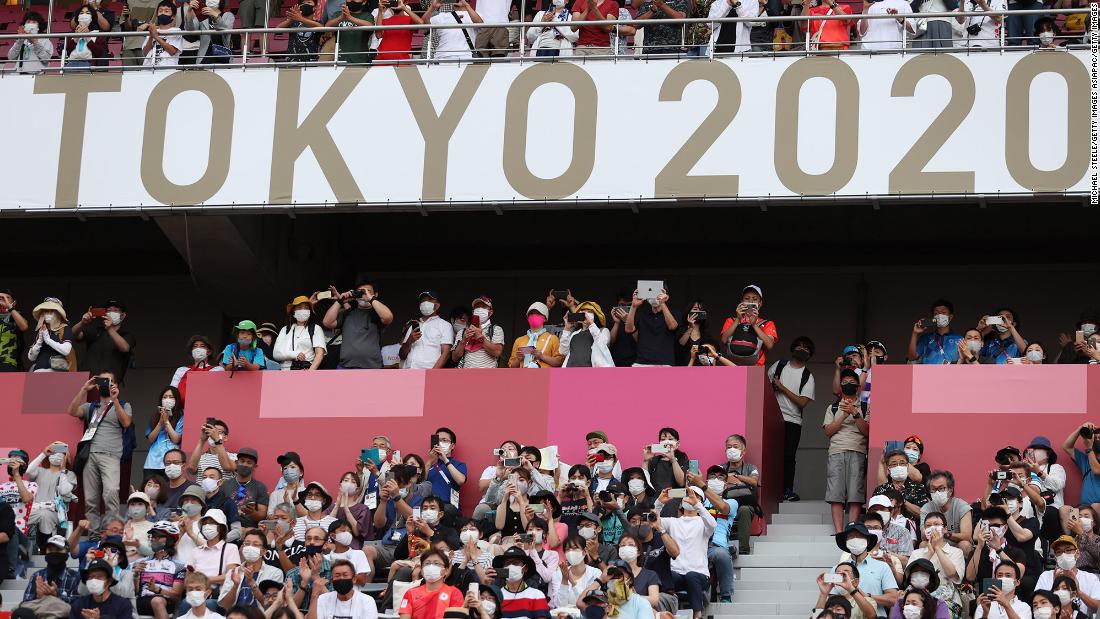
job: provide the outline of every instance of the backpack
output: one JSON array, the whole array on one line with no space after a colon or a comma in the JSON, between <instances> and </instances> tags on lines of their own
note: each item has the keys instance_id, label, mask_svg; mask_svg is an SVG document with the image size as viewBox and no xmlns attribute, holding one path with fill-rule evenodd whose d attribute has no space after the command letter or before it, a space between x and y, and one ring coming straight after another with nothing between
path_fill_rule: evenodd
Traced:
<instances>
[{"instance_id":1,"label":"backpack","mask_svg":"<svg viewBox=\"0 0 1100 619\"><path fill-rule=\"evenodd\" d=\"M797 393L801 395L801 390L805 387L812 375L808 367L809 366L804 366L800 381L799 388ZM773 376L777 380L779 380L784 369L788 363L788 360L784 359L778 361ZM799 408L800 412L804 409Z\"/></svg>"},{"instance_id":2,"label":"backpack","mask_svg":"<svg viewBox=\"0 0 1100 619\"><path fill-rule=\"evenodd\" d=\"M739 323L736 326L727 346L730 355L734 357L747 358L752 358L753 362L757 358L764 344L757 334L751 323ZM762 327L771 321L766 320L761 320L758 324Z\"/></svg>"}]
</instances>

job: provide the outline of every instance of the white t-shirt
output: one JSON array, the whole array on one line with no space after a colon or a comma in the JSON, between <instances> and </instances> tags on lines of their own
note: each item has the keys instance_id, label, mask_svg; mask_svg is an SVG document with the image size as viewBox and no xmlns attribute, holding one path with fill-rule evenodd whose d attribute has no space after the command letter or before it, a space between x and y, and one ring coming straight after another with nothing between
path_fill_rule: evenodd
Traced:
<instances>
[{"instance_id":1,"label":"white t-shirt","mask_svg":"<svg viewBox=\"0 0 1100 619\"><path fill-rule=\"evenodd\" d=\"M346 560L352 563L356 574L369 574L371 570L364 552L358 549L350 548L344 553L331 552L325 557L331 562L338 560Z\"/></svg>"},{"instance_id":2,"label":"white t-shirt","mask_svg":"<svg viewBox=\"0 0 1100 619\"><path fill-rule=\"evenodd\" d=\"M339 600L337 592L333 591L322 594L317 600L317 619L353 618L358 619L377 619L377 607L374 599L358 591L354 591L351 598L347 601Z\"/></svg>"},{"instance_id":3,"label":"white t-shirt","mask_svg":"<svg viewBox=\"0 0 1100 619\"><path fill-rule=\"evenodd\" d=\"M704 510L693 517L661 518L661 525L677 543L680 549L679 555L670 562L671 571L681 575L690 572L696 572L705 575L709 574L708 559L707 553L712 535L716 527L716 522L711 514Z\"/></svg>"},{"instance_id":4,"label":"white t-shirt","mask_svg":"<svg viewBox=\"0 0 1100 619\"><path fill-rule=\"evenodd\" d=\"M1014 596L1011 603L1013 609L1020 619L1032 619L1031 605ZM1004 610L999 603L991 603L989 619L1007 619L1008 617ZM974 619L984 619L984 609L981 604L978 604L975 612Z\"/></svg>"},{"instance_id":5,"label":"white t-shirt","mask_svg":"<svg viewBox=\"0 0 1100 619\"><path fill-rule=\"evenodd\" d=\"M176 55L171 55L163 48L158 43L154 42L152 48L145 58L143 66L178 66L179 52L182 48L183 42L182 30L176 26L171 28L158 31L162 38L170 45L177 49ZM151 40L151 36L146 38L145 45Z\"/></svg>"},{"instance_id":6,"label":"white t-shirt","mask_svg":"<svg viewBox=\"0 0 1100 619\"><path fill-rule=\"evenodd\" d=\"M434 58L472 58L472 51L463 33L464 31L472 42L476 36L476 28L451 28L438 30L439 36L439 43L434 52ZM437 13L430 18L430 24L452 24L457 23L452 13ZM462 23L473 23L467 11L455 11ZM443 321L447 325L448 333L453 334L450 325Z\"/></svg>"},{"instance_id":7,"label":"white t-shirt","mask_svg":"<svg viewBox=\"0 0 1100 619\"><path fill-rule=\"evenodd\" d=\"M902 31L904 26L898 23L896 19L867 19L867 32L862 37L862 48L874 50L902 49ZM896 9L899 15L912 14L911 5L903 0L880 0L882 1L873 3L865 13L869 15L879 15L886 14L888 9ZM911 37L913 33L908 33L906 37Z\"/></svg>"},{"instance_id":8,"label":"white t-shirt","mask_svg":"<svg viewBox=\"0 0 1100 619\"><path fill-rule=\"evenodd\" d=\"M485 24L508 23L509 10L512 4L511 0L478 0L477 5L477 12Z\"/></svg>"},{"instance_id":9,"label":"white t-shirt","mask_svg":"<svg viewBox=\"0 0 1100 619\"><path fill-rule=\"evenodd\" d=\"M203 614L201 618L190 611L179 618L180 619L226 619L223 615L210 610L207 608L205 613Z\"/></svg>"},{"instance_id":10,"label":"white t-shirt","mask_svg":"<svg viewBox=\"0 0 1100 619\"><path fill-rule=\"evenodd\" d=\"M451 324L437 316L432 316L419 322L421 337L411 347L402 367L406 369L433 369L441 354L441 346L452 344L453 328ZM458 32L458 28L451 31L445 30L440 30L441 46L447 32ZM402 340L403 342L409 338L412 330L407 330ZM457 34L461 39L461 33Z\"/></svg>"},{"instance_id":11,"label":"white t-shirt","mask_svg":"<svg viewBox=\"0 0 1100 619\"><path fill-rule=\"evenodd\" d=\"M1076 576L1080 591L1091 598L1096 599L1100 596L1100 578L1095 574L1083 571L1079 569ZM1035 586L1035 590L1053 590L1054 570L1047 570L1040 575Z\"/></svg>"},{"instance_id":12,"label":"white t-shirt","mask_svg":"<svg viewBox=\"0 0 1100 619\"><path fill-rule=\"evenodd\" d=\"M312 363L316 357L314 348L318 348L327 351L326 338L320 325L314 325L312 339L310 335L310 330L309 326L296 325L289 327L284 326L280 331L274 344L273 353L275 360L280 361L283 370L289 370L293 361L299 353L304 354L306 361Z\"/></svg>"},{"instance_id":13,"label":"white t-shirt","mask_svg":"<svg viewBox=\"0 0 1100 619\"><path fill-rule=\"evenodd\" d=\"M602 575L601 569L586 564L584 574L572 585L564 584L562 572L559 568L552 573L549 590L557 592L553 599L548 601L552 608L576 606L581 593L586 589Z\"/></svg>"},{"instance_id":14,"label":"white t-shirt","mask_svg":"<svg viewBox=\"0 0 1100 619\"><path fill-rule=\"evenodd\" d=\"M779 382L789 390L799 395L808 397L813 401L815 392L815 380L811 372L805 386L800 389L802 378L804 371L809 372L808 368L804 366L800 368L792 368L789 362L784 367L779 377ZM783 393L777 391L776 396L784 421L802 425L802 411ZM774 376L779 362L775 362L768 371L768 376Z\"/></svg>"},{"instance_id":15,"label":"white t-shirt","mask_svg":"<svg viewBox=\"0 0 1100 619\"><path fill-rule=\"evenodd\" d=\"M996 47L1000 46L999 37L999 29L993 17L977 16L970 16L965 18L963 38L963 47ZM988 4L991 11L1002 11L1007 10L1007 3L1003 0L989 0ZM965 11L974 12L982 12L981 8L975 1L965 3ZM976 35L971 35L966 29L973 25L980 25L980 32Z\"/></svg>"}]
</instances>

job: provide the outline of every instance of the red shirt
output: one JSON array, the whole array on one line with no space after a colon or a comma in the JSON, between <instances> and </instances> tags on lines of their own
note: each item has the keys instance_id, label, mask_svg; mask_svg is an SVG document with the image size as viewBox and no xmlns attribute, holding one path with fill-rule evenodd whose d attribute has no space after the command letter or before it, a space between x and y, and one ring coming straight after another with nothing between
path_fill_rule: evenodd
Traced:
<instances>
[{"instance_id":1,"label":"red shirt","mask_svg":"<svg viewBox=\"0 0 1100 619\"><path fill-rule=\"evenodd\" d=\"M383 31L383 36L377 50L376 60L400 60L411 59L412 40L414 29L406 30L391 30ZM382 25L406 25L414 23L411 17L405 13L401 13L382 20Z\"/></svg>"},{"instance_id":2,"label":"red shirt","mask_svg":"<svg viewBox=\"0 0 1100 619\"><path fill-rule=\"evenodd\" d=\"M580 26L579 31L579 36L576 46L585 46L610 47L610 33L597 26ZM618 3L614 0L605 0L596 5L602 19L608 15L617 16L619 7ZM581 20L589 21L591 17L587 16L588 6L586 0L578 0L571 9L573 13L582 13Z\"/></svg>"},{"instance_id":3,"label":"red shirt","mask_svg":"<svg viewBox=\"0 0 1100 619\"><path fill-rule=\"evenodd\" d=\"M188 375L192 372L208 372L219 366L208 364L204 367L199 367L191 366L183 375L177 388L180 392L181 400L186 400L187 383Z\"/></svg>"},{"instance_id":4,"label":"red shirt","mask_svg":"<svg viewBox=\"0 0 1100 619\"><path fill-rule=\"evenodd\" d=\"M457 588L444 584L441 588L433 592L428 591L426 585L421 585L408 590L402 600L398 609L398 615L411 615L413 619L442 619L445 609L464 606L464 596Z\"/></svg>"},{"instance_id":5,"label":"red shirt","mask_svg":"<svg viewBox=\"0 0 1100 619\"><path fill-rule=\"evenodd\" d=\"M809 24L810 36L815 36L820 29L821 33L819 44L823 49L848 49L850 41L849 36L850 20L841 19L828 20L801 22L803 29ZM829 14L831 8L822 4L809 9L808 15L824 15ZM831 10L833 15L843 14L852 15L850 7L838 3L836 8Z\"/></svg>"},{"instance_id":6,"label":"red shirt","mask_svg":"<svg viewBox=\"0 0 1100 619\"><path fill-rule=\"evenodd\" d=\"M763 332L773 338L774 342L778 343L778 337L776 328L773 321L757 318L757 324ZM767 351L762 345L760 348L758 362L754 365L761 366L765 366L765 355ZM731 327L736 320L732 317L727 317L720 332L723 333ZM829 21L844 22L847 20L831 20ZM826 34L829 32L826 29Z\"/></svg>"}]
</instances>

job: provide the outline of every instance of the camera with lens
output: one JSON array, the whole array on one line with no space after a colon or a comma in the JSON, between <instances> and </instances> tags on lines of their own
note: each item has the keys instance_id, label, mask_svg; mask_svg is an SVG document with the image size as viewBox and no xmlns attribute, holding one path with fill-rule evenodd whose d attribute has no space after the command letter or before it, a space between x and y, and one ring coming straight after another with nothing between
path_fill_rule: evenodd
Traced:
<instances>
[{"instance_id":1,"label":"camera with lens","mask_svg":"<svg viewBox=\"0 0 1100 619\"><path fill-rule=\"evenodd\" d=\"M995 470L990 472L990 479L996 481L1005 481L1009 479L1009 471L1001 470Z\"/></svg>"},{"instance_id":2,"label":"camera with lens","mask_svg":"<svg viewBox=\"0 0 1100 619\"><path fill-rule=\"evenodd\" d=\"M352 298L359 299L363 298L365 294L365 291L361 289L356 289L351 292L351 294Z\"/></svg>"},{"instance_id":3,"label":"camera with lens","mask_svg":"<svg viewBox=\"0 0 1100 619\"><path fill-rule=\"evenodd\" d=\"M976 36L980 34L981 30L981 24L973 24L966 28L967 33L971 36Z\"/></svg>"},{"instance_id":4,"label":"camera with lens","mask_svg":"<svg viewBox=\"0 0 1100 619\"><path fill-rule=\"evenodd\" d=\"M1082 438L1087 439L1092 439L1093 433L1090 427L1086 426L1081 428L1079 433Z\"/></svg>"}]
</instances>

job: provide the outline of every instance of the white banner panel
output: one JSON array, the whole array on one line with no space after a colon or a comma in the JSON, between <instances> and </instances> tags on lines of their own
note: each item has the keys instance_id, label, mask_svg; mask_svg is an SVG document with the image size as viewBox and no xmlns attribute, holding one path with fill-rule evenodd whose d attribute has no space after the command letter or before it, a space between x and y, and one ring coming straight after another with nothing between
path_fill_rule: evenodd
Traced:
<instances>
[{"instance_id":1,"label":"white banner panel","mask_svg":"<svg viewBox=\"0 0 1100 619\"><path fill-rule=\"evenodd\" d=\"M549 63L354 69L325 68L117 73L94 75L8 76L0 81L0 96L10 114L6 137L11 155L0 169L2 209L187 205L298 205L567 200L595 201L700 196L719 198L941 194L1086 193L1089 188L1089 78L1084 51L997 54L822 57L707 61Z\"/></svg>"}]
</instances>

